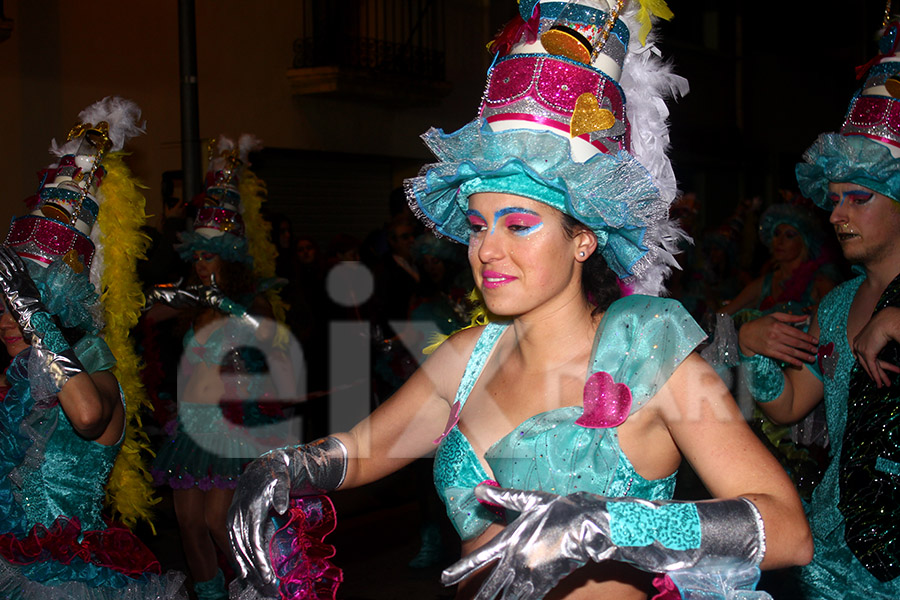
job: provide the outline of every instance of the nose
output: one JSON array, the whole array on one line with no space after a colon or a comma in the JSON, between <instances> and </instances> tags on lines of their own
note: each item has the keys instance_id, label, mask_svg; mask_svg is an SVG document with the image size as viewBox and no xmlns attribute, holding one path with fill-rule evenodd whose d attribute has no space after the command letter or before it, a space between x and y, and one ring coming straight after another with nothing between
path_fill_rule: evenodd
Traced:
<instances>
[{"instance_id":1,"label":"nose","mask_svg":"<svg viewBox=\"0 0 900 600\"><path fill-rule=\"evenodd\" d=\"M829 222L834 225L842 224L848 222L848 217L846 208L843 201L842 201L834 206L829 217Z\"/></svg>"},{"instance_id":2,"label":"nose","mask_svg":"<svg viewBox=\"0 0 900 600\"><path fill-rule=\"evenodd\" d=\"M18 327L18 325L8 310L3 310L2 314L0 314L0 329L10 329Z\"/></svg>"},{"instance_id":3,"label":"nose","mask_svg":"<svg viewBox=\"0 0 900 600\"><path fill-rule=\"evenodd\" d=\"M487 231L473 239L473 243L477 243L477 255L479 259L484 265L495 261L502 257L504 252L500 236L494 235L491 232Z\"/></svg>"}]
</instances>

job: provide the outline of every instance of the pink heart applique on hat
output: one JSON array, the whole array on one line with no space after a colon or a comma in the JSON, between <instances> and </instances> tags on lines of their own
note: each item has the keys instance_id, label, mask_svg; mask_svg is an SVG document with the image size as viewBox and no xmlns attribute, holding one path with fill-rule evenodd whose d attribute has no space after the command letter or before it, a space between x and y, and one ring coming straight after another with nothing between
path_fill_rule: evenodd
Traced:
<instances>
[{"instance_id":1,"label":"pink heart applique on hat","mask_svg":"<svg viewBox=\"0 0 900 600\"><path fill-rule=\"evenodd\" d=\"M630 388L625 383L616 383L608 373L600 371L592 374L588 379L584 387L583 398L583 414L575 421L577 425L588 428L606 428L615 427L623 423L629 415L632 407L632 396Z\"/></svg>"}]
</instances>

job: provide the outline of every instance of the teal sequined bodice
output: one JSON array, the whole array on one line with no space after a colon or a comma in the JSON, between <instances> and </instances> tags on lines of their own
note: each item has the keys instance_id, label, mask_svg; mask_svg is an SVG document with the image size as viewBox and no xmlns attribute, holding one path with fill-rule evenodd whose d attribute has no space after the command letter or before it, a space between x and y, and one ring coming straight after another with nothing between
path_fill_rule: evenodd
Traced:
<instances>
[{"instance_id":1,"label":"teal sequined bodice","mask_svg":"<svg viewBox=\"0 0 900 600\"><path fill-rule=\"evenodd\" d=\"M13 496L24 514L25 529L30 530L36 523L49 527L58 516L76 517L80 520L83 531L106 528L101 513L104 488L121 445L121 438L116 445L106 446L80 437L73 428L58 402L36 403L30 397L26 368L15 361L7 372L8 381L16 395L28 398L7 397L6 402L23 401L35 406L25 417L20 426L20 433L31 442L24 455L24 459L8 475L13 484ZM89 373L112 368L115 360L105 343L100 338L86 337L73 348ZM18 362L27 361L27 356L20 358ZM12 529L19 529L20 523Z\"/></svg>"},{"instance_id":2,"label":"teal sequined bodice","mask_svg":"<svg viewBox=\"0 0 900 600\"><path fill-rule=\"evenodd\" d=\"M819 371L818 365L810 365L810 370L823 381L826 415L830 444L829 457L839 456L845 428L850 374L855 361L848 340L846 325L851 304L865 277L858 277L840 285L824 298L819 307L817 316L820 328L819 343L820 347L833 343L836 362L826 375ZM837 508L838 478L838 460L831 460L822 480L813 492L810 522L814 534L824 537L837 528L843 521Z\"/></svg>"},{"instance_id":3,"label":"teal sequined bodice","mask_svg":"<svg viewBox=\"0 0 900 600\"><path fill-rule=\"evenodd\" d=\"M492 473L488 474L460 429L454 426L440 444L435 456L434 471L435 486L446 505L449 517L463 540L478 536L493 522L502 522L502 518L478 502L474 495L474 487L487 480L493 480L504 487L546 491L563 495L583 491L611 497L639 497L653 500L671 498L675 484L675 474L656 480L647 480L640 476L620 448L616 428L588 428L575 423L584 410L581 406L569 406L536 415L528 419L490 447L484 457ZM705 338L705 334L678 302L654 297L630 296L616 301L605 314L597 330L590 372L604 371L610 374L615 382L627 384L633 394L632 414L648 401L687 355ZM500 337L508 329L505 324L492 323L485 327L472 353L457 392L456 400L463 406Z\"/></svg>"},{"instance_id":4,"label":"teal sequined bodice","mask_svg":"<svg viewBox=\"0 0 900 600\"><path fill-rule=\"evenodd\" d=\"M872 600L878 598L900 598L900 578L887 582L878 581L858 560L849 549L844 538L845 523L838 506L839 494L840 458L847 422L848 398L850 379L855 361L848 339L846 326L850 309L857 292L865 277L861 276L836 286L820 303L817 314L820 329L819 348L834 343L832 352L836 360L820 371L817 364L807 367L823 381L825 407L830 444L829 453L830 462L821 481L814 490L807 511L814 542L814 556L812 562L801 569L802 598L810 600Z\"/></svg>"},{"instance_id":5,"label":"teal sequined bodice","mask_svg":"<svg viewBox=\"0 0 900 600\"><path fill-rule=\"evenodd\" d=\"M44 460L34 470L25 468L21 492L21 503L25 513L28 530L38 523L48 526L59 516L78 517L84 531L102 529L106 527L101 515L104 488L118 453L120 444L106 446L81 438L74 430L58 404L45 412L34 425L35 430L52 432L44 449Z\"/></svg>"}]
</instances>

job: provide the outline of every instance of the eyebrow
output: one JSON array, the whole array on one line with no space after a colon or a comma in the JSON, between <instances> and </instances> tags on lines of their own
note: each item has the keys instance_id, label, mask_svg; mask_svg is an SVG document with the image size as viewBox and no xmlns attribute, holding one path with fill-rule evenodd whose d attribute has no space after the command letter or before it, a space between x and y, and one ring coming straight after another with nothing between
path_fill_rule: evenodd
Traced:
<instances>
[{"instance_id":1,"label":"eyebrow","mask_svg":"<svg viewBox=\"0 0 900 600\"><path fill-rule=\"evenodd\" d=\"M503 216L514 213L522 213L535 216L540 216L537 212L525 208L519 207L506 207L495 212L495 220Z\"/></svg>"},{"instance_id":2,"label":"eyebrow","mask_svg":"<svg viewBox=\"0 0 900 600\"><path fill-rule=\"evenodd\" d=\"M479 218L485 221L486 223L486 220L480 212L474 209L468 209L465 213L467 217L471 217L474 216Z\"/></svg>"}]
</instances>

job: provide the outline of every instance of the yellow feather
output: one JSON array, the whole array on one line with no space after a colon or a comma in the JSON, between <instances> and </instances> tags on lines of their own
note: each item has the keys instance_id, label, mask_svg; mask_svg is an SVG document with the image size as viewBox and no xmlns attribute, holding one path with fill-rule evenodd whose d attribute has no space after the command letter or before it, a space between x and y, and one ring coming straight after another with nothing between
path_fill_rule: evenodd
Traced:
<instances>
[{"instance_id":1,"label":"yellow feather","mask_svg":"<svg viewBox=\"0 0 900 600\"><path fill-rule=\"evenodd\" d=\"M651 29L653 16L666 20L670 20L674 17L674 13L670 9L664 0L639 0L640 8L636 17L641 26L639 32L639 38L642 45L646 43L647 37Z\"/></svg>"},{"instance_id":2,"label":"yellow feather","mask_svg":"<svg viewBox=\"0 0 900 600\"><path fill-rule=\"evenodd\" d=\"M146 221L145 209L146 201L141 191L143 187L134 177L122 159L124 153L111 153L103 161L107 172L101 188L102 202L97 221L103 253L103 271L100 280L105 327L102 334L117 360L113 372L123 390L126 401L126 426L123 444L106 487L106 500L116 519L132 529L140 519L147 521L155 534L151 518L153 505L157 503L144 457L152 454L149 439L143 430L139 412L143 408L152 408L140 379L140 360L135 351L129 332L137 324L144 301L141 283L136 274L136 260L144 258L151 239L140 230Z\"/></svg>"},{"instance_id":3,"label":"yellow feather","mask_svg":"<svg viewBox=\"0 0 900 600\"><path fill-rule=\"evenodd\" d=\"M263 218L261 208L266 199L267 190L264 182L249 169L245 169L242 174L239 189L243 206L243 217L249 254L253 257L253 271L256 279L261 280L275 277L275 259L277 251L271 239L271 225ZM280 296L277 290L269 289L264 294L271 306L276 320L280 323L285 323L287 306ZM278 347L286 348L289 338L287 330L279 327L274 344Z\"/></svg>"}]
</instances>

